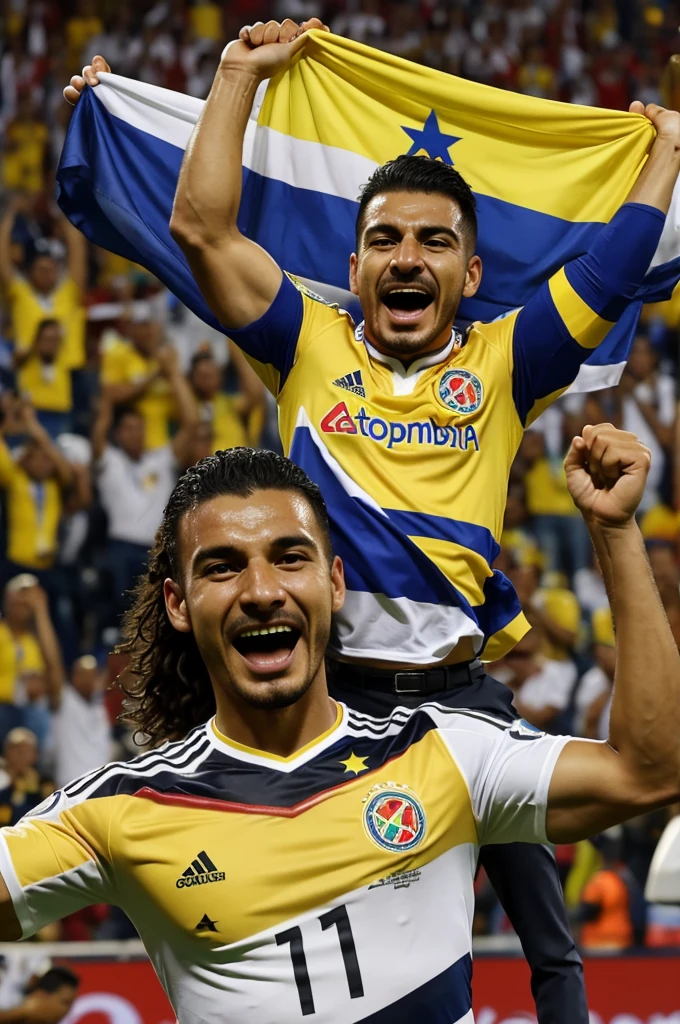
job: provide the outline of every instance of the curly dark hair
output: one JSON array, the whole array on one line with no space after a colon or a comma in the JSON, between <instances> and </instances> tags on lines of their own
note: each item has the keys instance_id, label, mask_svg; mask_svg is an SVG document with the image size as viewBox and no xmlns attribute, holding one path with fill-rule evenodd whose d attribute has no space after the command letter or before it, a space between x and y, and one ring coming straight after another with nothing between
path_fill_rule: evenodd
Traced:
<instances>
[{"instance_id":1,"label":"curly dark hair","mask_svg":"<svg viewBox=\"0 0 680 1024\"><path fill-rule=\"evenodd\" d=\"M457 203L462 213L465 231L472 249L476 246L477 234L477 218L475 197L469 185L456 169L440 160L422 156L401 155L378 167L368 181L361 187L356 222L356 243L358 251L367 207L375 196L396 191L446 195Z\"/></svg>"},{"instance_id":2,"label":"curly dark hair","mask_svg":"<svg viewBox=\"0 0 680 1024\"><path fill-rule=\"evenodd\" d=\"M181 574L178 547L179 526L183 517L205 502L225 494L247 497L261 489L292 490L300 492L311 506L325 539L329 556L332 550L327 509L319 488L290 460L270 451L236 447L204 458L184 473L172 492L150 553L148 567L134 587L132 605L124 616L122 626L123 640L116 652L129 655L130 663L118 682L126 697L123 716L153 746L162 741L182 739L192 728L208 720L216 712L213 688L193 635L176 631L168 619L164 597L164 581L168 578L179 581Z\"/></svg>"}]
</instances>

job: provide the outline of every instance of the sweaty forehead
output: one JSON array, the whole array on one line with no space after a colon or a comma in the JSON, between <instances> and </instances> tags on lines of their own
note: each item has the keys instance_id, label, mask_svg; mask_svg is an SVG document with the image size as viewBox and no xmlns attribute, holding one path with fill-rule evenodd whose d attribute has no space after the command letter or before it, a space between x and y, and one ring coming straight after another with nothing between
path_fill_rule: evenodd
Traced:
<instances>
[{"instance_id":1,"label":"sweaty forehead","mask_svg":"<svg viewBox=\"0 0 680 1024\"><path fill-rule=\"evenodd\" d=\"M457 202L450 197L439 193L398 191L378 194L368 204L364 213L363 228L364 232L374 225L381 224L392 224L397 227L423 228L430 226L444 226L459 231L462 221L462 213Z\"/></svg>"},{"instance_id":2,"label":"sweaty forehead","mask_svg":"<svg viewBox=\"0 0 680 1024\"><path fill-rule=\"evenodd\" d=\"M201 550L221 546L228 546L250 551L265 549L280 537L305 535L320 545L319 529L312 508L300 492L272 490L257 491L245 498L233 495L222 495L203 503L196 509L186 513L180 524L179 535L180 556L186 567L193 562Z\"/></svg>"}]
</instances>

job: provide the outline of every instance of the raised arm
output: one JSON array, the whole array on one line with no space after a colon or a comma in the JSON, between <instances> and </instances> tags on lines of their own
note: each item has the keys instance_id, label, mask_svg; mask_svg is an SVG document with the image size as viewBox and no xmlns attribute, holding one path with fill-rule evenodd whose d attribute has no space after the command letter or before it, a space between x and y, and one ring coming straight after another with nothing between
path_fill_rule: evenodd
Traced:
<instances>
[{"instance_id":1,"label":"raised arm","mask_svg":"<svg viewBox=\"0 0 680 1024\"><path fill-rule=\"evenodd\" d=\"M109 432L111 428L113 420L113 406L111 400L106 394L102 392L99 397L97 412L92 431L91 437L92 459L93 463L97 463L101 458L106 447Z\"/></svg>"},{"instance_id":2,"label":"raised arm","mask_svg":"<svg viewBox=\"0 0 680 1024\"><path fill-rule=\"evenodd\" d=\"M658 246L675 183L680 173L680 114L651 104L644 108L641 103L631 104L633 112L646 114L658 132L646 163L626 201L608 224L600 230L585 253L562 268L515 314L508 318L513 330L513 393L518 414L523 424L528 425L574 381L581 365L603 340L631 303L644 279Z\"/></svg>"},{"instance_id":3,"label":"raised arm","mask_svg":"<svg viewBox=\"0 0 680 1024\"><path fill-rule=\"evenodd\" d=\"M243 142L256 91L261 82L285 69L303 44L302 33L308 29L325 27L316 18L299 26L289 19L280 24L274 21L242 29L238 40L225 48L209 96L187 147L179 178L170 228L173 236L184 252L205 299L214 314L226 328L240 329L252 324L265 314L278 294L282 279L282 270L263 249L240 232L237 221L241 197Z\"/></svg>"},{"instance_id":4,"label":"raised arm","mask_svg":"<svg viewBox=\"0 0 680 1024\"><path fill-rule=\"evenodd\" d=\"M64 667L60 645L50 615L46 592L39 586L35 586L26 591L26 595L30 602L33 614L36 637L45 662L49 702L52 709L57 708L60 704L64 678Z\"/></svg>"},{"instance_id":5,"label":"raised arm","mask_svg":"<svg viewBox=\"0 0 680 1024\"><path fill-rule=\"evenodd\" d=\"M179 414L179 428L172 442L175 457L182 466L186 463L190 444L193 437L193 432L199 421L199 410L195 396L179 365L177 351L168 346L159 350L158 357L161 371L167 379Z\"/></svg>"},{"instance_id":6,"label":"raised arm","mask_svg":"<svg viewBox=\"0 0 680 1024\"><path fill-rule=\"evenodd\" d=\"M66 219L63 215L60 219L67 251L67 266L68 274L82 293L86 290L87 280L87 243L85 238L79 230Z\"/></svg>"},{"instance_id":7,"label":"raised arm","mask_svg":"<svg viewBox=\"0 0 680 1024\"><path fill-rule=\"evenodd\" d=\"M29 437L40 446L43 451L48 454L55 468L57 478L61 487L65 489L71 487L74 481L74 474L71 465L46 431L39 422L32 406L25 402L22 409L21 414L23 426Z\"/></svg>"},{"instance_id":8,"label":"raised arm","mask_svg":"<svg viewBox=\"0 0 680 1024\"><path fill-rule=\"evenodd\" d=\"M11 235L17 211L17 200L11 200L7 206L0 220L0 283L4 289L8 288L14 275L14 268L11 256Z\"/></svg>"},{"instance_id":9,"label":"raised arm","mask_svg":"<svg viewBox=\"0 0 680 1024\"><path fill-rule=\"evenodd\" d=\"M608 742L572 741L563 749L552 776L548 807L547 833L552 842L569 842L584 838L638 814L675 801L680 797L680 657L647 561L643 540L634 517L643 493L650 462L649 451L632 435L607 424L585 428L582 437L573 440L565 465L570 493L587 522L599 559L610 600L616 634L616 669Z\"/></svg>"}]
</instances>

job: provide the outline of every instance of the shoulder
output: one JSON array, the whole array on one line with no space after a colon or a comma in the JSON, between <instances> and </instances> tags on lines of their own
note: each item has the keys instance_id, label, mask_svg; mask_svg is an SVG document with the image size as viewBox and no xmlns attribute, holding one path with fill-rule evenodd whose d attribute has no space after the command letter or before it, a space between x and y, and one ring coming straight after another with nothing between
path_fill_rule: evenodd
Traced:
<instances>
[{"instance_id":1,"label":"shoulder","mask_svg":"<svg viewBox=\"0 0 680 1024\"><path fill-rule=\"evenodd\" d=\"M313 290L303 280L285 272L284 275L302 297L303 317L303 326L312 318L320 330L332 325L338 325L350 332L354 331L354 321L348 312L341 308L339 304Z\"/></svg>"},{"instance_id":2,"label":"shoulder","mask_svg":"<svg viewBox=\"0 0 680 1024\"><path fill-rule=\"evenodd\" d=\"M399 733L407 728L421 734L434 729L444 733L462 732L475 736L485 735L489 736L500 735L510 730L515 724L492 712L461 708L450 708L432 701L413 709L402 707L395 708L387 718L375 717L348 708L348 729L356 735L377 736L385 736Z\"/></svg>"},{"instance_id":3,"label":"shoulder","mask_svg":"<svg viewBox=\"0 0 680 1024\"><path fill-rule=\"evenodd\" d=\"M110 762L98 769L68 783L59 793L61 810L89 799L97 799L126 793L133 794L143 789L146 782L164 775L178 776L193 773L210 752L213 744L207 734L207 728L205 724L195 727L182 741L168 742L153 750L145 752L126 762Z\"/></svg>"},{"instance_id":4,"label":"shoulder","mask_svg":"<svg viewBox=\"0 0 680 1024\"><path fill-rule=\"evenodd\" d=\"M467 345L485 345L490 349L498 354L506 364L512 351L512 345L517 318L521 310L517 308L506 313L494 320L486 322L480 321L473 322L469 327Z\"/></svg>"}]
</instances>

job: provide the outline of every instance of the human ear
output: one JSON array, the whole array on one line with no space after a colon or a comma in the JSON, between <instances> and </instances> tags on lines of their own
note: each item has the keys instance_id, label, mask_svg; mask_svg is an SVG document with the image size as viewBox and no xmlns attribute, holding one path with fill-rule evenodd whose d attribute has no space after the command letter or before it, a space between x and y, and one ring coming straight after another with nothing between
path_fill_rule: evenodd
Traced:
<instances>
[{"instance_id":1,"label":"human ear","mask_svg":"<svg viewBox=\"0 0 680 1024\"><path fill-rule=\"evenodd\" d=\"M190 633L192 629L187 607L180 586L169 578L164 581L164 595L167 615L174 629L180 632Z\"/></svg>"}]
</instances>

